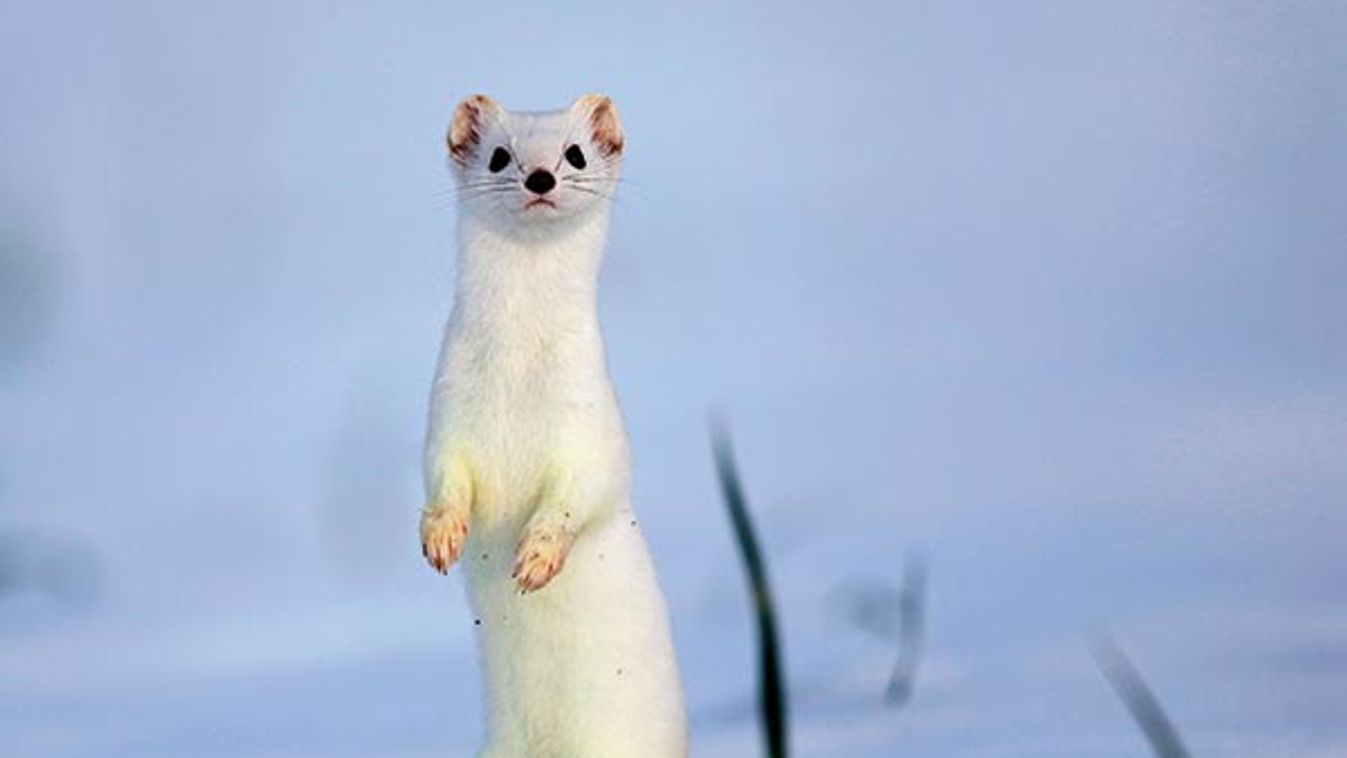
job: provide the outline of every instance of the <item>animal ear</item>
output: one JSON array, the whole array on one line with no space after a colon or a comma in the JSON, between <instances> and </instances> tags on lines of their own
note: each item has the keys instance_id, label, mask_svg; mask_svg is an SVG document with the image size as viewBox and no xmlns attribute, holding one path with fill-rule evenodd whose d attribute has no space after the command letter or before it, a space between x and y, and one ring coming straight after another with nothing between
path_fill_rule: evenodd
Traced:
<instances>
[{"instance_id":1,"label":"animal ear","mask_svg":"<svg viewBox=\"0 0 1347 758\"><path fill-rule=\"evenodd\" d=\"M473 155L480 144L485 124L500 113L501 109L493 99L481 94L475 94L464 99L455 108L447 139L449 153L457 162L464 163Z\"/></svg>"},{"instance_id":2,"label":"animal ear","mask_svg":"<svg viewBox=\"0 0 1347 758\"><path fill-rule=\"evenodd\" d=\"M585 116L590 124L592 140L600 152L606 157L613 157L621 155L624 145L624 140L617 108L609 97L599 94L587 94L579 98L572 106L572 111Z\"/></svg>"}]
</instances>

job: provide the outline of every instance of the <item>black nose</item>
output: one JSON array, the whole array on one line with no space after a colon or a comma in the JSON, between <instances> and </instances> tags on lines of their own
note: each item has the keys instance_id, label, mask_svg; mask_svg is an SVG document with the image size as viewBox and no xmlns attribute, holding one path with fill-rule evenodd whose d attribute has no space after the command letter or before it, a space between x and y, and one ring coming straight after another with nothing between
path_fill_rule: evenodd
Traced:
<instances>
[{"instance_id":1,"label":"black nose","mask_svg":"<svg viewBox=\"0 0 1347 758\"><path fill-rule=\"evenodd\" d=\"M556 180L550 172L544 169L537 169L528 175L524 183L527 189L542 196L550 191L556 184Z\"/></svg>"}]
</instances>

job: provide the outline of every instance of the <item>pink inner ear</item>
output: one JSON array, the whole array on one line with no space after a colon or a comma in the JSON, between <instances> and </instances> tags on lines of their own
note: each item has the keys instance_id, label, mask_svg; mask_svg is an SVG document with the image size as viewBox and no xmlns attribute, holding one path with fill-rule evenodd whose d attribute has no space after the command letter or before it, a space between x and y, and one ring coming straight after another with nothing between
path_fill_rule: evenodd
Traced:
<instances>
[{"instance_id":1,"label":"pink inner ear","mask_svg":"<svg viewBox=\"0 0 1347 758\"><path fill-rule=\"evenodd\" d=\"M592 137L596 146L605 157L611 157L622 152L624 145L623 138L615 109L611 102L606 99L595 107L591 115Z\"/></svg>"},{"instance_id":2,"label":"pink inner ear","mask_svg":"<svg viewBox=\"0 0 1347 758\"><path fill-rule=\"evenodd\" d=\"M448 138L449 153L460 162L465 162L481 141L480 124L482 113L479 96L464 101L457 107Z\"/></svg>"}]
</instances>

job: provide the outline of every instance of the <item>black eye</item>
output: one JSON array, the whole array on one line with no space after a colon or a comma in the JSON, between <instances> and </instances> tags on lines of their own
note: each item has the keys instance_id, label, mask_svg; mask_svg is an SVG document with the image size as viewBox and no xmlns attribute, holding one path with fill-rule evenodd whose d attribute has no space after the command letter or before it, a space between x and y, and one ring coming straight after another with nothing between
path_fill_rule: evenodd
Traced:
<instances>
[{"instance_id":1,"label":"black eye","mask_svg":"<svg viewBox=\"0 0 1347 758\"><path fill-rule=\"evenodd\" d=\"M489 171L493 173L498 173L506 168L511 162L511 157L509 152L502 147L497 147L492 154L488 166Z\"/></svg>"},{"instance_id":2,"label":"black eye","mask_svg":"<svg viewBox=\"0 0 1347 758\"><path fill-rule=\"evenodd\" d=\"M586 166L586 160L583 152L579 146L573 144L566 149L564 155L568 163L577 169L584 169Z\"/></svg>"}]
</instances>

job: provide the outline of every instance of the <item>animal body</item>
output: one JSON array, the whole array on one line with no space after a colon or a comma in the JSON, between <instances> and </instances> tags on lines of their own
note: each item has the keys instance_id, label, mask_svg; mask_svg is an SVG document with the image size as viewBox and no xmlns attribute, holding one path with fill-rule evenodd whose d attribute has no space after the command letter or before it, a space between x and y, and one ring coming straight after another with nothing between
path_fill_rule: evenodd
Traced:
<instances>
[{"instance_id":1,"label":"animal body","mask_svg":"<svg viewBox=\"0 0 1347 758\"><path fill-rule=\"evenodd\" d=\"M474 95L457 104L448 136L448 153L458 193L458 264L456 294L434 381L425 457L427 499L420 528L424 556L441 573L457 563L465 573L484 672L488 741L478 758L684 758L687 754L684 706L665 605L641 530L629 504L629 455L624 426L607 370L596 305L597 279L625 145L617 109L608 97L587 94L565 109L548 112L509 112L484 95Z\"/></svg>"}]
</instances>

